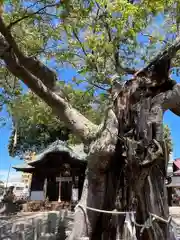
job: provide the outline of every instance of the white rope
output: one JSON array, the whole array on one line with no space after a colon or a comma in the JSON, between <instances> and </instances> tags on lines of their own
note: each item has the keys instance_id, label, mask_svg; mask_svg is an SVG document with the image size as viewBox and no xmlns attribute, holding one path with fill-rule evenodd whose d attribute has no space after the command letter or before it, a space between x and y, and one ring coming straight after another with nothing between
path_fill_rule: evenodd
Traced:
<instances>
[{"instance_id":1,"label":"white rope","mask_svg":"<svg viewBox=\"0 0 180 240\"><path fill-rule=\"evenodd\" d=\"M165 223L169 223L171 221L171 217L170 216L167 220L152 213L149 213L149 218L146 220L144 224L139 224L135 222L135 225L139 227L144 227L144 225L147 229L148 228L152 226L152 222L155 220L158 220ZM94 208L86 206L86 209L97 212L111 214L120 215L124 215L128 213L137 213L134 211L128 211L122 212L118 211L115 209L111 211L99 209Z\"/></svg>"},{"instance_id":2,"label":"white rope","mask_svg":"<svg viewBox=\"0 0 180 240\"><path fill-rule=\"evenodd\" d=\"M154 214L150 213L149 214L149 218L144 222L146 223L142 224L137 223L134 219L134 222L136 226L141 228L140 233L141 236L146 228L147 229L153 226L153 222L156 220L159 220L164 223L169 224L171 220L171 218L170 216L167 220L160 217Z\"/></svg>"},{"instance_id":3,"label":"white rope","mask_svg":"<svg viewBox=\"0 0 180 240\"><path fill-rule=\"evenodd\" d=\"M129 212L120 212L115 209L111 211L104 210L88 207L86 205L86 209L97 212L111 214L120 215L124 215L128 213L136 213L132 211L132 212L127 211Z\"/></svg>"},{"instance_id":4,"label":"white rope","mask_svg":"<svg viewBox=\"0 0 180 240\"><path fill-rule=\"evenodd\" d=\"M152 213L149 214L156 219L161 221L162 222L166 223L170 223L172 218L170 215L169 218L167 220Z\"/></svg>"},{"instance_id":5,"label":"white rope","mask_svg":"<svg viewBox=\"0 0 180 240\"><path fill-rule=\"evenodd\" d=\"M164 223L168 224L170 223L172 218L170 216L167 220L152 213L149 213L149 216L144 223L145 224L140 224L136 222L135 218L130 222L135 224L134 225L141 228L140 233L141 237L145 229L151 228L153 226L153 222L156 220L158 220ZM130 214L134 214L137 212L133 211L127 212L128 211L122 212L118 211L115 209L111 211L99 209L94 208L86 206L85 207L86 209L96 212L104 213L108 214L121 215L126 215L132 213Z\"/></svg>"}]
</instances>

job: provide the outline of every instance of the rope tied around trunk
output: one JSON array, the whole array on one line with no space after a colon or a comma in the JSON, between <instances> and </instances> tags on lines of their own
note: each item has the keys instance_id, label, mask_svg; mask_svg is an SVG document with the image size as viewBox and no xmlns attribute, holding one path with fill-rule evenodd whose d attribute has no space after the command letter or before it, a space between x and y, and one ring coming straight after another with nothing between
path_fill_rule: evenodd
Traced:
<instances>
[{"instance_id":1,"label":"rope tied around trunk","mask_svg":"<svg viewBox=\"0 0 180 240\"><path fill-rule=\"evenodd\" d=\"M89 210L102 213L111 214L120 215L124 215L128 213L133 213L134 215L135 211L129 212L130 211L126 212L122 212L118 211L115 209L111 211L98 209L94 208L93 208L86 206L85 208Z\"/></svg>"},{"instance_id":2,"label":"rope tied around trunk","mask_svg":"<svg viewBox=\"0 0 180 240\"><path fill-rule=\"evenodd\" d=\"M157 214L149 213L149 217L147 219L144 224L140 224L135 221L135 220L134 218L134 223L136 226L141 228L140 233L140 235L142 235L145 229L151 228L153 226L153 222L156 220L161 221L161 222L166 224L170 224L172 218L170 215L169 218L167 220L163 218L156 215Z\"/></svg>"},{"instance_id":3,"label":"rope tied around trunk","mask_svg":"<svg viewBox=\"0 0 180 240\"><path fill-rule=\"evenodd\" d=\"M140 224L136 222L134 217L133 216L133 221L131 221L135 224L134 225L141 228L140 233L142 235L145 229L151 228L153 226L153 222L156 220L166 224L170 224L172 218L170 215L169 218L167 220L152 213L149 213L149 217L147 219L144 223L145 224ZM133 211L126 211L122 212L118 211L115 209L111 211L99 209L94 208L86 206L85 208L91 211L93 211L103 213L109 214L122 215L133 214L133 215L137 212Z\"/></svg>"}]
</instances>

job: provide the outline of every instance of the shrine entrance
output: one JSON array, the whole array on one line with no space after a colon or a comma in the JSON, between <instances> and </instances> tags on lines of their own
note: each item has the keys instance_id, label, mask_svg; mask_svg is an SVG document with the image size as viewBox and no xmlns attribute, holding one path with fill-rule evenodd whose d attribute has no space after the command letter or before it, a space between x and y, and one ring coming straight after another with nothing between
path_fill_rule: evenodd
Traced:
<instances>
[{"instance_id":1,"label":"shrine entrance","mask_svg":"<svg viewBox=\"0 0 180 240\"><path fill-rule=\"evenodd\" d=\"M56 183L58 183L59 187L59 192L58 201L66 201L70 202L72 198L72 188L73 186L72 181L72 177L56 177Z\"/></svg>"},{"instance_id":2,"label":"shrine entrance","mask_svg":"<svg viewBox=\"0 0 180 240\"><path fill-rule=\"evenodd\" d=\"M66 177L49 177L47 180L46 194L46 198L50 199L48 200L51 201L66 201L70 202L71 201L72 193L72 178Z\"/></svg>"},{"instance_id":3,"label":"shrine entrance","mask_svg":"<svg viewBox=\"0 0 180 240\"><path fill-rule=\"evenodd\" d=\"M61 201L69 201L69 202L71 201L72 191L72 182L63 182L61 185Z\"/></svg>"},{"instance_id":4,"label":"shrine entrance","mask_svg":"<svg viewBox=\"0 0 180 240\"><path fill-rule=\"evenodd\" d=\"M47 178L46 187L46 192L45 197L49 199L49 201L62 201L69 202L73 200L76 201L78 200L79 196L78 191L79 193L78 182L79 178L77 177L74 178L70 177L63 177L59 176L61 177L51 177Z\"/></svg>"},{"instance_id":5,"label":"shrine entrance","mask_svg":"<svg viewBox=\"0 0 180 240\"><path fill-rule=\"evenodd\" d=\"M48 178L47 179L47 183L46 194L46 198L50 199L48 200L51 201L58 201L59 193L59 185L57 181L56 183L56 178L54 177L50 177Z\"/></svg>"}]
</instances>

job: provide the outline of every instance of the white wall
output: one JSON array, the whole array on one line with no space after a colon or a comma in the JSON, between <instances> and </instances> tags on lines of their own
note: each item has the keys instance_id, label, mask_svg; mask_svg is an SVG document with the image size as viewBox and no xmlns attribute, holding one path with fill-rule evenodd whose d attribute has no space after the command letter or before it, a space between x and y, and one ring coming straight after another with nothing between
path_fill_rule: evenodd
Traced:
<instances>
[{"instance_id":1,"label":"white wall","mask_svg":"<svg viewBox=\"0 0 180 240\"><path fill-rule=\"evenodd\" d=\"M31 191L30 198L30 200L35 201L42 201L40 200L44 201L45 200L44 195L44 191Z\"/></svg>"},{"instance_id":2,"label":"white wall","mask_svg":"<svg viewBox=\"0 0 180 240\"><path fill-rule=\"evenodd\" d=\"M173 161L174 161L173 157L173 153L170 153L168 165L167 170L168 175L169 174L173 173Z\"/></svg>"},{"instance_id":3,"label":"white wall","mask_svg":"<svg viewBox=\"0 0 180 240\"><path fill-rule=\"evenodd\" d=\"M170 177L172 178L172 182L166 187L180 187L180 176L176 175L178 176L174 176Z\"/></svg>"}]
</instances>

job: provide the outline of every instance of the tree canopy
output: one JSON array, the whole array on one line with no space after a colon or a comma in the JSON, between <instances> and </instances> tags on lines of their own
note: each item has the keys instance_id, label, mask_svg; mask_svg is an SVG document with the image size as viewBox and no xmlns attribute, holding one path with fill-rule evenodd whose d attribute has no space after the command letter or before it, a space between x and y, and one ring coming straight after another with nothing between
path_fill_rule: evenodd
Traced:
<instances>
[{"instance_id":1,"label":"tree canopy","mask_svg":"<svg viewBox=\"0 0 180 240\"><path fill-rule=\"evenodd\" d=\"M59 81L56 84L56 92L61 86L61 92L71 103L76 108L84 115L95 123L99 124L102 114L98 113L97 109L101 111L109 103L108 90L112 85L112 75L117 74L119 79L123 81L136 72L136 70L145 64L157 51L173 41L179 30L179 1L128 1L124 0L112 1L53 1L22 1L2 1L1 12L6 26L11 34L3 32L9 39L15 41L18 49L24 54L32 58L37 58L57 72ZM24 133L26 140L22 138L18 143L27 147L26 142L31 145L27 139L34 144L33 136L40 135L35 142L41 145L42 139L48 142L52 141L61 131L70 132L60 121L58 117L52 116L52 110L41 101L37 105L37 97L32 93L22 96L24 87L20 85L18 79L23 77L11 71L1 61L1 80L0 105L7 104L10 114L13 118L13 123L18 122L19 127ZM71 82L66 82L66 86L59 73L59 68L75 69L76 73ZM49 86L53 84L50 80L53 76L55 82L56 75L51 76L50 72L46 70L48 83ZM178 65L179 58L177 56L174 62L174 66ZM13 133L10 143L10 150L13 142ZM35 104L33 108L30 107L32 102ZM25 77L23 82L27 83Z\"/></svg>"},{"instance_id":2,"label":"tree canopy","mask_svg":"<svg viewBox=\"0 0 180 240\"><path fill-rule=\"evenodd\" d=\"M179 1L132 1L122 0L110 1L94 0L78 1L74 0L62 1L12 1L3 1L1 9L3 18L6 25L12 36L7 38L13 38L17 46L22 53L30 57L36 57L56 71L58 72L60 68L73 68L78 72L73 80L79 84L86 82L85 88L89 89L91 87L91 91L108 89L112 84L111 79L112 75L117 74L121 80L126 76L134 73L136 68L143 66L153 55L167 43L171 43L175 37L179 28ZM14 74L6 68L2 61L1 63L1 84L2 90L0 99L2 104L14 99L14 95L18 95L22 89L18 82L19 74ZM178 64L178 57L174 63ZM57 78L61 80L60 74Z\"/></svg>"}]
</instances>

